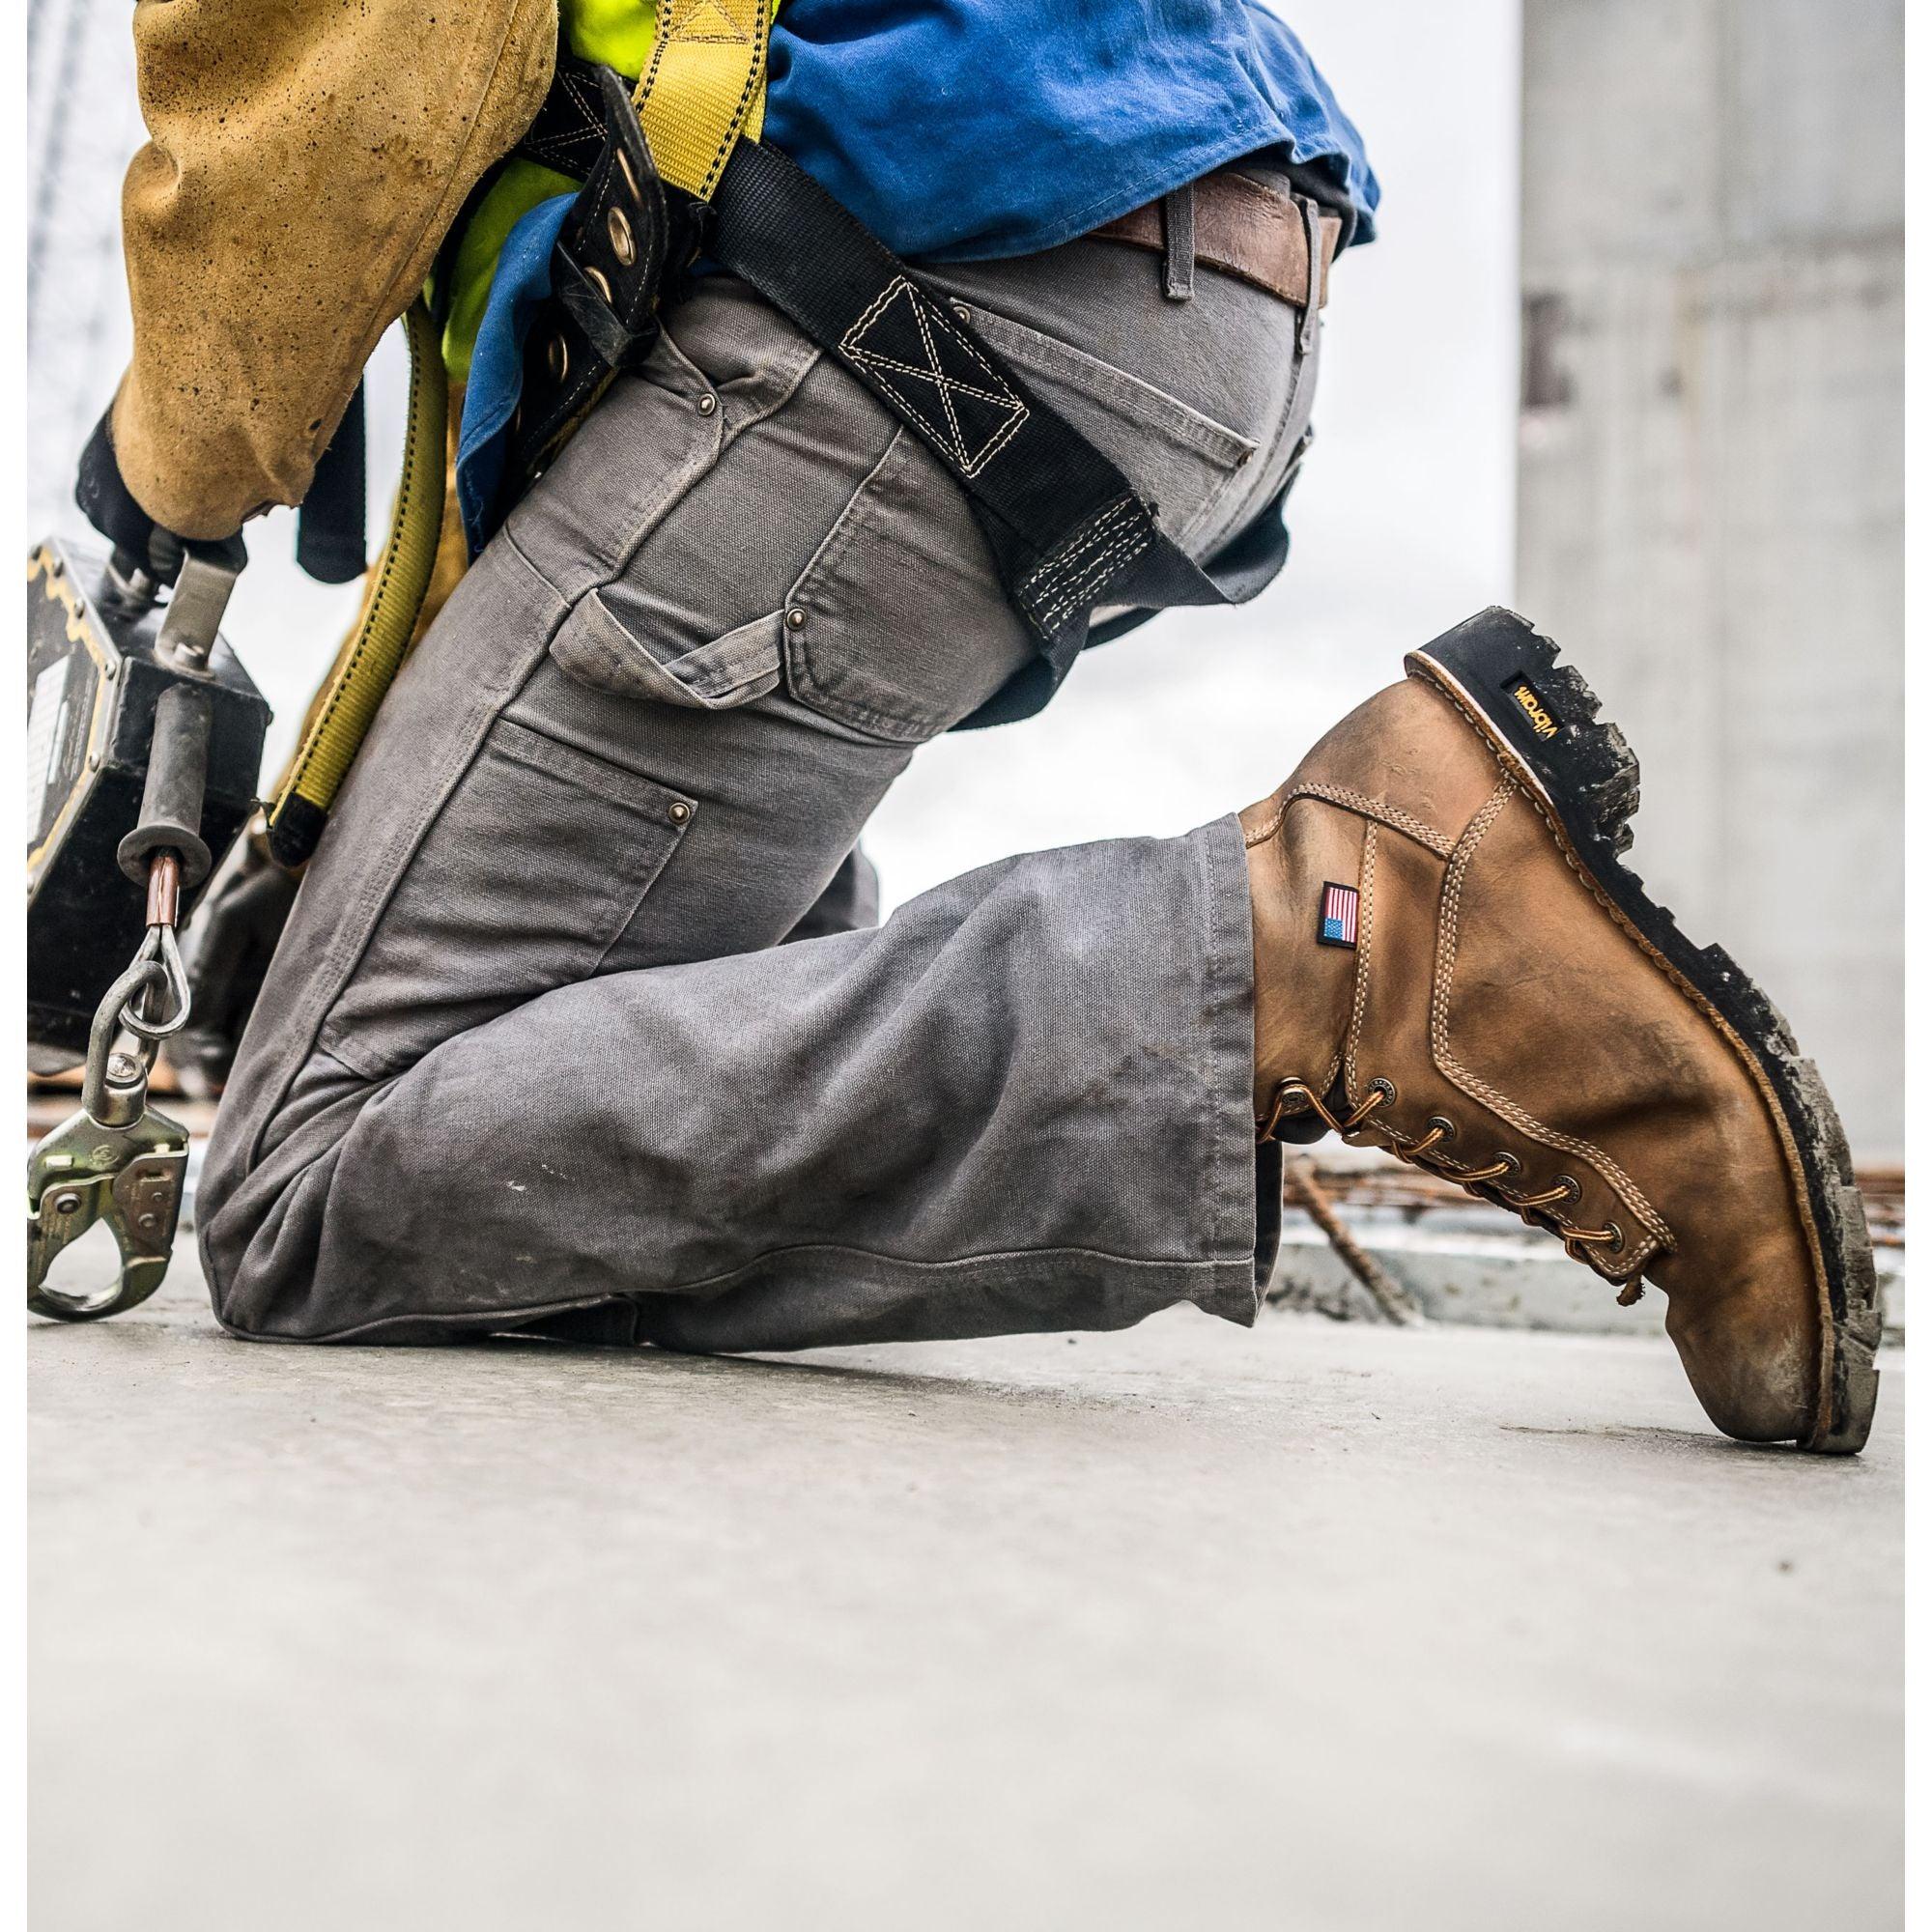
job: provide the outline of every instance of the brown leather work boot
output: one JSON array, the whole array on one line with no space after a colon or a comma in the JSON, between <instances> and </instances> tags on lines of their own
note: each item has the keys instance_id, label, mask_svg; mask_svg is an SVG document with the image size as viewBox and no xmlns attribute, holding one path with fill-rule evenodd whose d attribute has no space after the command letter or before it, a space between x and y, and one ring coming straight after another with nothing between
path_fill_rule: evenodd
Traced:
<instances>
[{"instance_id":1,"label":"brown leather work boot","mask_svg":"<svg viewBox=\"0 0 1932 1932\"><path fill-rule=\"evenodd\" d=\"M1311 1139L1327 1130L1384 1149L1552 1231L1630 1303L1648 1278L1669 1296L1666 1325L1707 1414L1732 1436L1850 1454L1864 1445L1874 1409L1879 1319L1869 1240L1842 1130L1822 1084L1772 1005L1720 949L1694 947L1620 861L1637 797L1636 761L1582 679L1520 617L1493 608L1407 657L1406 681L1375 696L1327 733L1276 794L1245 811L1256 952L1256 1112L1261 1138Z\"/></svg>"}]
</instances>

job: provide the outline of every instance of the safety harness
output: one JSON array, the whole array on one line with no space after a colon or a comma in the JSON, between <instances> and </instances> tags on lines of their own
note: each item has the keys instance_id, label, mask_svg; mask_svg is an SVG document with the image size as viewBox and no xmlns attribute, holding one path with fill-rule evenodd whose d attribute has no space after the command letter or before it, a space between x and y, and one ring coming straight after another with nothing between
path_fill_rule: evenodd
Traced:
<instances>
[{"instance_id":1,"label":"safety harness","mask_svg":"<svg viewBox=\"0 0 1932 1932\"><path fill-rule=\"evenodd\" d=\"M1181 553L1119 468L1039 397L974 328L969 312L944 299L791 160L760 143L771 0L660 0L658 39L635 91L611 69L560 51L551 93L516 153L583 182L551 253L552 296L528 332L497 519L538 478L617 374L639 366L657 340L659 306L700 255L743 279L845 367L936 457L968 499L1009 598L1033 631L1037 656L967 724L994 724L1037 710L1089 642L1115 636L1165 607L1246 602L1278 574L1289 547L1277 498L1205 564ZM429 579L442 509L442 383L426 310L410 315L412 365L410 458L392 529L363 617L340 656L269 816L271 849L287 865L312 852L339 784L405 652ZM1310 261L1323 252L1311 229Z\"/></svg>"},{"instance_id":2,"label":"safety harness","mask_svg":"<svg viewBox=\"0 0 1932 1932\"><path fill-rule=\"evenodd\" d=\"M725 167L713 202L716 224L706 249L843 363L932 452L965 495L988 544L1006 592L1034 633L1038 656L1022 680L1000 693L986 724L1032 712L1056 688L1087 642L1097 607L1120 610L1105 631L1112 636L1164 608L1245 602L1276 576L1287 555L1287 535L1274 506L1205 565L1195 563L1160 529L1155 511L1112 461L1034 392L973 327L968 314L936 295L810 177L776 150L741 142Z\"/></svg>"}]
</instances>

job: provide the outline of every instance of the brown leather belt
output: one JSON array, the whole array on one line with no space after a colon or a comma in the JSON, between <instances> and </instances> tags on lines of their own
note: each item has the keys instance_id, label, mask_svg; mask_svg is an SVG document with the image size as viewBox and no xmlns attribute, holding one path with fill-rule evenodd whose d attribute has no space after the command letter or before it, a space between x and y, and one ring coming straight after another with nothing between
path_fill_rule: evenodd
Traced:
<instances>
[{"instance_id":1,"label":"brown leather belt","mask_svg":"<svg viewBox=\"0 0 1932 1932\"><path fill-rule=\"evenodd\" d=\"M1309 286L1309 233L1301 203L1287 188L1266 185L1225 167L1193 183L1192 256L1198 263L1236 276L1298 307L1304 306ZM1165 202L1156 200L1094 230L1087 239L1112 241L1163 254L1168 247ZM1321 239L1321 270L1317 306L1326 305L1328 274L1342 229L1340 217L1321 213L1317 224Z\"/></svg>"}]
</instances>

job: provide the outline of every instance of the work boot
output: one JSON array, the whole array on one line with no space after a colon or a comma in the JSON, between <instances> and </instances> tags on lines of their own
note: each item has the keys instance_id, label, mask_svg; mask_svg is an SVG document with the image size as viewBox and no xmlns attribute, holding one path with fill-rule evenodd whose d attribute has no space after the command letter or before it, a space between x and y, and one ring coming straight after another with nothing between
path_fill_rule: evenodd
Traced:
<instances>
[{"instance_id":1,"label":"work boot","mask_svg":"<svg viewBox=\"0 0 1932 1932\"><path fill-rule=\"evenodd\" d=\"M1840 1122L1821 1082L1770 1002L1720 949L1694 947L1621 862L1637 798L1636 761L1580 676L1515 614L1492 608L1406 658L1407 678L1366 702L1322 738L1280 790L1241 814L1249 852L1256 964L1256 1115L1260 1138L1312 1139L1328 1130L1394 1153L1545 1228L1631 1303L1648 1279L1669 1297L1665 1324L1707 1414L1733 1437L1852 1454L1864 1445L1874 1409L1879 1319L1869 1240Z\"/></svg>"}]
</instances>

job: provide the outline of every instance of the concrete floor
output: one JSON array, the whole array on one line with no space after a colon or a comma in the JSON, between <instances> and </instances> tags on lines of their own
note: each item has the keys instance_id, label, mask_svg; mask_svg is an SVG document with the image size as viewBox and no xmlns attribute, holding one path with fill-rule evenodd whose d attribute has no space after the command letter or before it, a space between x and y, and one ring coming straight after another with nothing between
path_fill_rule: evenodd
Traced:
<instances>
[{"instance_id":1,"label":"concrete floor","mask_svg":"<svg viewBox=\"0 0 1932 1932\"><path fill-rule=\"evenodd\" d=\"M1459 1329L1399 1331L1271 1314L1252 1335L1179 1310L1125 1335L840 1351L807 1360L721 1362L499 1343L445 1352L270 1350L219 1338L185 1266L156 1305L118 1323L32 1333L32 1900L39 1932L254 1928L1024 1927L1565 1928L1881 1928L1901 1922L1901 1370L1893 1363L1870 1451L1852 1463L1737 1449L1708 1432L1664 1343Z\"/></svg>"}]
</instances>

